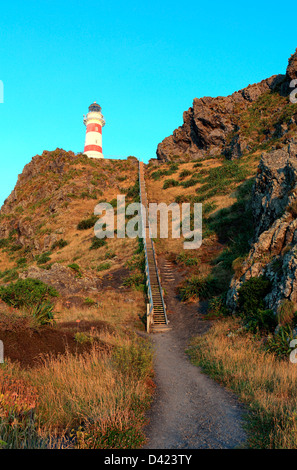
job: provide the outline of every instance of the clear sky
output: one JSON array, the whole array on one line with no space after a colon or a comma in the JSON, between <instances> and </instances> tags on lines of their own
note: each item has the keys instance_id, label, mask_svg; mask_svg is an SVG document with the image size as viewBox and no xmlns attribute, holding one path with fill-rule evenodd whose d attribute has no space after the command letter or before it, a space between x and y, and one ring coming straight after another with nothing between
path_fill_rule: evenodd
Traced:
<instances>
[{"instance_id":1,"label":"clear sky","mask_svg":"<svg viewBox=\"0 0 297 470\"><path fill-rule=\"evenodd\" d=\"M76 152L83 151L85 130L82 120L94 99L101 105L106 122L103 132L103 154L111 156L123 156L134 155L146 161L155 156L157 144L183 122L181 114L191 106L194 97L226 95L275 74L285 72L288 58L297 46L294 7L283 8L277 1L216 1L210 2L195 0L186 1L164 0L146 2L113 0L88 2L79 0L15 0L11 2L2 1L0 11L0 79L4 84L4 103L0 103L0 170L0 206L13 189L18 175L34 155L59 147Z\"/></svg>"}]
</instances>

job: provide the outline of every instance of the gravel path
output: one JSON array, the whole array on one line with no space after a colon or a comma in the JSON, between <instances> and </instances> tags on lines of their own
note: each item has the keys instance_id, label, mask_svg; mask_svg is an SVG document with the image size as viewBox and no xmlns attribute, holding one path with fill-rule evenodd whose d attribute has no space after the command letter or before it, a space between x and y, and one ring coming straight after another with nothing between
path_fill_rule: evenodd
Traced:
<instances>
[{"instance_id":1,"label":"gravel path","mask_svg":"<svg viewBox=\"0 0 297 470\"><path fill-rule=\"evenodd\" d=\"M144 448L151 449L201 449L205 448L220 449L225 449L243 446L246 437L242 427L242 417L244 410L233 395L201 372L199 368L191 364L187 356L184 352L191 337L203 333L209 328L209 324L201 319L197 304L184 304L178 301L176 294L176 287L181 280L182 274L163 258L159 258L158 263L161 270L163 287L167 290L166 301L172 331L152 335L155 353L155 376L156 390L155 399L149 414L149 424L146 429L147 443Z\"/></svg>"}]
</instances>

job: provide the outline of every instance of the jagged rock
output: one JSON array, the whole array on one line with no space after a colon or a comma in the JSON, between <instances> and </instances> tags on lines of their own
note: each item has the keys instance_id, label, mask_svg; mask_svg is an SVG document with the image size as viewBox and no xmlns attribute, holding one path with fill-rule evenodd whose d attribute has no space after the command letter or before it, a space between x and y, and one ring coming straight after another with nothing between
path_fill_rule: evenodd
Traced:
<instances>
[{"instance_id":1,"label":"jagged rock","mask_svg":"<svg viewBox=\"0 0 297 470\"><path fill-rule=\"evenodd\" d=\"M250 149L254 144L252 135L249 140L244 136L238 124L240 116L248 109L266 92L275 91L281 96L287 96L292 90L289 85L292 79L297 78L297 50L289 60L286 74L275 75L256 84L251 85L229 96L213 98L209 97L195 98L192 107L183 113L183 125L174 130L173 134L165 138L157 147L157 159L163 161L170 161L176 159L190 160L223 153L227 158L237 158ZM273 137L278 138L283 136L290 130L286 122L276 122Z\"/></svg>"},{"instance_id":2,"label":"jagged rock","mask_svg":"<svg viewBox=\"0 0 297 470\"><path fill-rule=\"evenodd\" d=\"M44 250L46 251L50 250L53 245L57 240L57 236L53 234L49 234L51 235L47 235L44 240Z\"/></svg>"},{"instance_id":3,"label":"jagged rock","mask_svg":"<svg viewBox=\"0 0 297 470\"><path fill-rule=\"evenodd\" d=\"M297 187L295 192L294 189L296 185L297 175L297 146L295 142L292 142L287 149L277 150L263 155L259 166L255 186L254 186L252 203L254 220L256 224L256 236L269 228L276 219L280 216L291 201L295 200L295 193L297 196Z\"/></svg>"},{"instance_id":4,"label":"jagged rock","mask_svg":"<svg viewBox=\"0 0 297 470\"><path fill-rule=\"evenodd\" d=\"M259 167L252 195L252 201L253 215L256 228L254 241L249 254L243 265L240 273L233 277L227 296L227 304L234 311L238 297L238 291L243 283L252 277L257 277L263 274L269 278L272 284L272 292L265 297L267 308L271 308L276 312L280 303L284 298L297 303L297 215L294 208L297 201L297 141L292 141L286 149L274 151L263 155Z\"/></svg>"},{"instance_id":5,"label":"jagged rock","mask_svg":"<svg viewBox=\"0 0 297 470\"><path fill-rule=\"evenodd\" d=\"M291 55L287 69L287 75L290 80L297 79L297 48L295 52L295 53Z\"/></svg>"}]
</instances>

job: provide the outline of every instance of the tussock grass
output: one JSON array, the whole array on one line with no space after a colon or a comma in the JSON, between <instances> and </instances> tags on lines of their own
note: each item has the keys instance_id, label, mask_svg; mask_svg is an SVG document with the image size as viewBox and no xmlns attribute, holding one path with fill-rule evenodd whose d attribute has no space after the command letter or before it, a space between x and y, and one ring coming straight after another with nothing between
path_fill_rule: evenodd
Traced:
<instances>
[{"instance_id":1,"label":"tussock grass","mask_svg":"<svg viewBox=\"0 0 297 470\"><path fill-rule=\"evenodd\" d=\"M143 293L135 291L130 298L123 294L105 291L103 297L96 295L95 307L73 307L63 310L58 299L57 307L60 311L56 324L77 321L77 330L81 320L105 322L106 328L92 328L89 338L93 346L91 351L78 355L67 353L57 357L51 356L45 357L42 365L32 369L24 369L8 360L0 368L0 442L0 448L63 448L129 448L140 447L144 442L143 426L145 422L145 412L150 403L152 392L152 355L149 343L139 338L132 329L134 325L140 326L140 319L146 310ZM24 321L31 326L31 319L14 312L12 308L5 306L0 329L10 328L17 329L24 327ZM21 393L14 384L10 392L4 396L1 387L3 373L6 383L16 384L19 379L22 384ZM26 405L28 396L29 408L18 410L19 400ZM34 390L34 400L31 400L32 390Z\"/></svg>"},{"instance_id":2,"label":"tussock grass","mask_svg":"<svg viewBox=\"0 0 297 470\"><path fill-rule=\"evenodd\" d=\"M296 412L297 400L297 365L290 363L288 359L280 361L275 355L265 352L258 338L242 329L240 319L229 318L215 322L210 330L204 335L194 339L188 352L194 364L201 366L203 370L216 380L234 391L246 405L248 411L246 424L249 435L248 440L248 446L252 448L283 449L290 449L297 448L297 416Z\"/></svg>"},{"instance_id":3,"label":"tussock grass","mask_svg":"<svg viewBox=\"0 0 297 470\"><path fill-rule=\"evenodd\" d=\"M101 351L94 346L91 352L80 356L75 356L68 354L57 359L49 358L42 368L33 370L28 374L31 382L36 389L39 397L37 408L38 426L45 432L55 433L60 430L74 438L75 446L81 448L94 448L127 447L131 448L140 445L144 440L142 429L144 422L144 412L149 402L149 397L146 382L151 373L151 354L145 346L137 344L135 340L117 338L116 348L108 353ZM127 442L123 442L123 431L134 428L134 439L129 439L129 432L126 437Z\"/></svg>"}]
</instances>

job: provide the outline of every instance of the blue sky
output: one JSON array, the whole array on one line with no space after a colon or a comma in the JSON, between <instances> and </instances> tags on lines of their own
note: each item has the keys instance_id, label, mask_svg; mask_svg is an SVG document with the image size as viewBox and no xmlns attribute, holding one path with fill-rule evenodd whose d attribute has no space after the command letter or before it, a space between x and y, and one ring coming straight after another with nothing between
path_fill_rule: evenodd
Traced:
<instances>
[{"instance_id":1,"label":"blue sky","mask_svg":"<svg viewBox=\"0 0 297 470\"><path fill-rule=\"evenodd\" d=\"M0 79L4 84L4 103L0 103L0 206L13 189L18 175L34 155L59 147L76 152L83 151L85 130L82 120L88 109L89 104L95 100L101 105L106 122L103 132L103 151L104 155L123 156L134 155L146 161L155 156L157 144L182 123L182 113L191 106L194 97L225 95L275 74L285 72L288 58L297 48L294 19L287 8L281 8L279 2L269 1L242 3L238 2L160 1L153 0L149 2L98 0L91 2L76 0L16 0L1 3L0 20Z\"/></svg>"}]
</instances>

